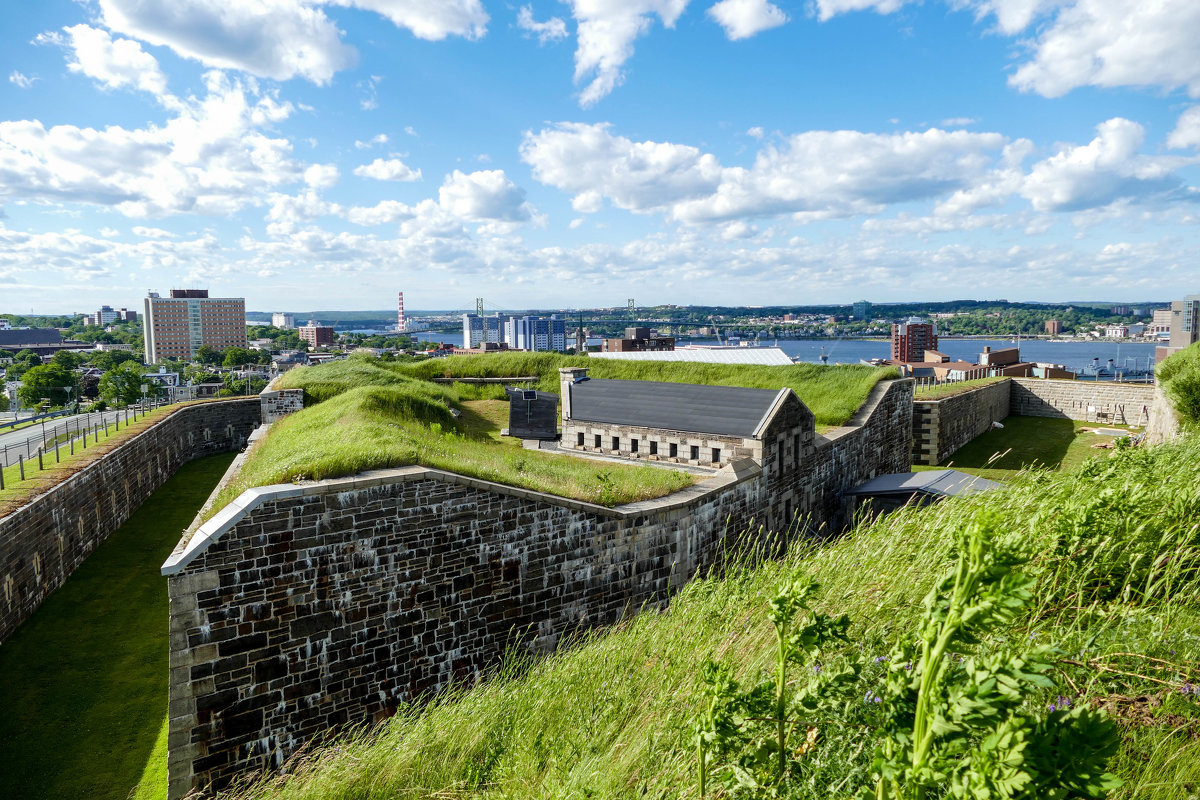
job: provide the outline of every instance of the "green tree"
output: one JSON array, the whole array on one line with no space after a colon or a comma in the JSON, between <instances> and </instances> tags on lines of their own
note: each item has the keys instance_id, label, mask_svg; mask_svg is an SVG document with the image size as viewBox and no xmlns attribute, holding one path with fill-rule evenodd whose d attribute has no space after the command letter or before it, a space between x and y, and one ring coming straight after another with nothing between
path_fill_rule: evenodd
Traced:
<instances>
[{"instance_id":1,"label":"green tree","mask_svg":"<svg viewBox=\"0 0 1200 800\"><path fill-rule=\"evenodd\" d=\"M71 371L79 367L84 361L84 357L74 352L64 350L55 353L50 362Z\"/></svg>"},{"instance_id":2,"label":"green tree","mask_svg":"<svg viewBox=\"0 0 1200 800\"><path fill-rule=\"evenodd\" d=\"M44 361L32 350L28 349L24 349L19 351L15 357L16 361L24 362L28 366L40 366Z\"/></svg>"},{"instance_id":3,"label":"green tree","mask_svg":"<svg viewBox=\"0 0 1200 800\"><path fill-rule=\"evenodd\" d=\"M18 396L25 407L35 407L47 400L51 406L62 406L67 404L70 394L67 390L75 385L75 377L73 373L59 365L52 363L30 367L22 376L22 385L18 390Z\"/></svg>"},{"instance_id":4,"label":"green tree","mask_svg":"<svg viewBox=\"0 0 1200 800\"><path fill-rule=\"evenodd\" d=\"M99 386L100 396L110 403L124 405L128 405L141 399L143 395L142 386L148 382L141 366L132 362L126 362L109 371L100 379ZM146 394L157 394L157 386L151 385L150 390Z\"/></svg>"},{"instance_id":5,"label":"green tree","mask_svg":"<svg viewBox=\"0 0 1200 800\"><path fill-rule=\"evenodd\" d=\"M0 412L8 411L9 407L9 399L7 395L3 393L0 393Z\"/></svg>"},{"instance_id":6,"label":"green tree","mask_svg":"<svg viewBox=\"0 0 1200 800\"><path fill-rule=\"evenodd\" d=\"M217 350L207 345L201 345L196 351L195 355L193 360L203 364L213 365L217 365L221 364L224 357L223 351Z\"/></svg>"},{"instance_id":7,"label":"green tree","mask_svg":"<svg viewBox=\"0 0 1200 800\"><path fill-rule=\"evenodd\" d=\"M246 364L255 363L257 360L257 353L238 347L230 347L225 350L222 365L228 368L241 366Z\"/></svg>"}]
</instances>

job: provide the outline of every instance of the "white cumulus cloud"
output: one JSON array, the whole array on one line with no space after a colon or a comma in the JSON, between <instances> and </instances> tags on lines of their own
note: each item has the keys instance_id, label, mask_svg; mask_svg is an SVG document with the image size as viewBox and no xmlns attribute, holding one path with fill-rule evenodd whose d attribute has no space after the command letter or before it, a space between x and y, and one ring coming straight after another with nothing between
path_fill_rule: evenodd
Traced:
<instances>
[{"instance_id":1,"label":"white cumulus cloud","mask_svg":"<svg viewBox=\"0 0 1200 800\"><path fill-rule=\"evenodd\" d=\"M457 36L472 40L482 38L485 34L489 17L479 0L328 0L332 5L348 6L374 12L385 17L398 27L409 30L416 37L432 41L439 41L450 36Z\"/></svg>"},{"instance_id":2,"label":"white cumulus cloud","mask_svg":"<svg viewBox=\"0 0 1200 800\"><path fill-rule=\"evenodd\" d=\"M593 105L612 91L623 79L623 66L633 56L633 44L636 39L648 32L656 15L665 27L672 28L688 4L688 0L570 0L574 17L577 22L577 47L575 55L575 80L577 84L587 81L580 94L580 104L585 107Z\"/></svg>"},{"instance_id":3,"label":"white cumulus cloud","mask_svg":"<svg viewBox=\"0 0 1200 800\"><path fill-rule=\"evenodd\" d=\"M1022 184L1021 193L1039 211L1073 211L1103 206L1121 199L1136 199L1179 191L1183 182L1174 172L1189 161L1179 157L1137 155L1146 133L1141 125L1123 118L1113 118L1097 126L1097 136L1086 145L1066 147L1056 154L1034 165Z\"/></svg>"},{"instance_id":4,"label":"white cumulus cloud","mask_svg":"<svg viewBox=\"0 0 1200 800\"><path fill-rule=\"evenodd\" d=\"M1170 148L1177 149L1192 147L1200 147L1200 106L1192 106L1184 111L1180 116L1175 127L1168 138L1167 143Z\"/></svg>"},{"instance_id":5,"label":"white cumulus cloud","mask_svg":"<svg viewBox=\"0 0 1200 800\"><path fill-rule=\"evenodd\" d=\"M384 180L408 182L421 180L422 174L420 169L412 169L397 158L386 159L376 158L369 164L354 168L354 175L383 181Z\"/></svg>"},{"instance_id":6,"label":"white cumulus cloud","mask_svg":"<svg viewBox=\"0 0 1200 800\"><path fill-rule=\"evenodd\" d=\"M517 21L517 27L528 33L536 36L541 44L558 41L567 37L568 33L565 21L558 17L552 17L543 22L535 20L531 6L526 5L521 7L518 12Z\"/></svg>"},{"instance_id":7,"label":"white cumulus cloud","mask_svg":"<svg viewBox=\"0 0 1200 800\"><path fill-rule=\"evenodd\" d=\"M723 27L729 39L734 40L749 38L763 31L783 25L790 19L778 6L768 0L721 0L708 9L707 13Z\"/></svg>"},{"instance_id":8,"label":"white cumulus cloud","mask_svg":"<svg viewBox=\"0 0 1200 800\"><path fill-rule=\"evenodd\" d=\"M456 170L447 176L439 190L439 205L449 213L459 218L471 221L526 222L533 217L533 209L525 198L525 191L516 186L506 175L503 170L488 170L466 173Z\"/></svg>"},{"instance_id":9,"label":"white cumulus cloud","mask_svg":"<svg viewBox=\"0 0 1200 800\"><path fill-rule=\"evenodd\" d=\"M84 74L110 90L129 86L148 92L157 97L164 97L168 94L166 78L154 57L143 50L139 42L122 38L114 39L107 31L83 24L63 28L63 34L49 33L38 36L37 42L58 44L72 51L67 67L73 72Z\"/></svg>"},{"instance_id":10,"label":"white cumulus cloud","mask_svg":"<svg viewBox=\"0 0 1200 800\"><path fill-rule=\"evenodd\" d=\"M214 72L206 75L207 96L180 101L175 113L165 124L136 129L113 126L97 129L64 124L48 127L36 120L0 120L0 197L47 203L83 203L112 207L130 217L145 217L187 212L222 215L257 202L265 189L299 179L304 168L291 158L291 144L285 139L269 137L258 128L289 117L293 107Z\"/></svg>"}]
</instances>

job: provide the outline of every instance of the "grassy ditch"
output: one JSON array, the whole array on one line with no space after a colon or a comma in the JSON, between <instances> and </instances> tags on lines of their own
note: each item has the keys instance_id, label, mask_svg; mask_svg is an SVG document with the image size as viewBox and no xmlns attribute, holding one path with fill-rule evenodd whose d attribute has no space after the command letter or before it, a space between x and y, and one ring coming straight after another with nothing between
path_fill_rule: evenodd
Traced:
<instances>
[{"instance_id":1,"label":"grassy ditch","mask_svg":"<svg viewBox=\"0 0 1200 800\"><path fill-rule=\"evenodd\" d=\"M445 694L428 706L404 711L375 733L361 733L294 761L291 775L271 777L234 795L241 800L363 800L370 798L479 797L696 798L694 725L706 706L701 672L708 658L724 661L745 686L771 674L775 635L766 613L780 586L807 575L821 583L814 606L825 613L850 615L849 638L825 658L853 657L865 663L844 713L817 720L802 757L804 777L783 796L797 798L849 797L873 786L871 757L886 716L896 710L872 703L888 669L887 657L898 642L914 640L923 597L950 565L955 534L986 512L995 522L1005 543L1024 554L1020 570L1035 580L1031 606L950 661L949 671L963 672L965 655L1008 659L1006 654L1036 645L1056 646L1049 684L1019 696L1029 714L1047 718L1051 704L1102 708L1120 725L1120 749L1107 765L1124 783L1108 795L1113 799L1187 800L1200 784L1200 695L1191 689L1200 681L1200 443L1194 439L1152 450L1132 449L1067 473L1023 473L1005 492L960 498L922 509L907 509L857 528L834 543L691 583L663 614L649 613L525 669L513 669L473 688ZM1045 760L1072 754L1039 753Z\"/></svg>"},{"instance_id":2,"label":"grassy ditch","mask_svg":"<svg viewBox=\"0 0 1200 800\"><path fill-rule=\"evenodd\" d=\"M83 563L0 648L0 784L0 797L27 800L85 798L92 800L123 800L138 786L138 798L166 797L166 709L168 684L167 586L158 569L234 456L230 453L195 460L183 466Z\"/></svg>"}]
</instances>

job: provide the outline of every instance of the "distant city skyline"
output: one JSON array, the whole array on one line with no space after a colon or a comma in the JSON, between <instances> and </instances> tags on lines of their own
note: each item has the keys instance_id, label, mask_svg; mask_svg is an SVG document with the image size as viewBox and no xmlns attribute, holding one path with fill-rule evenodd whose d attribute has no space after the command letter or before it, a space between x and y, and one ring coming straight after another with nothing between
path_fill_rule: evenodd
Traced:
<instances>
[{"instance_id":1,"label":"distant city skyline","mask_svg":"<svg viewBox=\"0 0 1200 800\"><path fill-rule=\"evenodd\" d=\"M622 0L386 2L172 0L159 6L131 0L48 0L13 8L0 41L0 311L52 313L93 310L97 299L128 306L152 287L199 286L268 310L386 307L402 288L412 308L469 309L480 295L498 309L642 305L806 305L999 297L1062 302L1085 296L1178 298L1197 292L1200 256L1200 2L1133 3L1092 0Z\"/></svg>"}]
</instances>

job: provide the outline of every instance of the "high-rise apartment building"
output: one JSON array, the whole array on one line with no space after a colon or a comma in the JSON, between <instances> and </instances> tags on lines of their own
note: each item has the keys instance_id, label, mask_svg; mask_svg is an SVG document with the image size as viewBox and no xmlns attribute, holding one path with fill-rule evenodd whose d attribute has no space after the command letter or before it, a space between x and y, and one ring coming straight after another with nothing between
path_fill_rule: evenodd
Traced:
<instances>
[{"instance_id":1,"label":"high-rise apartment building","mask_svg":"<svg viewBox=\"0 0 1200 800\"><path fill-rule=\"evenodd\" d=\"M463 347L467 349L475 349L486 343L498 343L506 341L506 328L509 318L500 314L485 316L469 313L463 313Z\"/></svg>"},{"instance_id":2,"label":"high-rise apartment building","mask_svg":"<svg viewBox=\"0 0 1200 800\"><path fill-rule=\"evenodd\" d=\"M245 321L245 298L209 298L208 290L192 289L172 289L166 298L152 292L144 300L144 338L147 363L156 363L167 358L191 360L200 346L207 346L220 351L235 346L245 348L247 344Z\"/></svg>"},{"instance_id":3,"label":"high-rise apartment building","mask_svg":"<svg viewBox=\"0 0 1200 800\"><path fill-rule=\"evenodd\" d=\"M336 339L336 334L333 326L322 325L314 320L310 320L306 326L300 326L297 330L300 339L306 342L313 348L334 343Z\"/></svg>"},{"instance_id":4,"label":"high-rise apartment building","mask_svg":"<svg viewBox=\"0 0 1200 800\"><path fill-rule=\"evenodd\" d=\"M404 294L402 291L398 293L398 306L397 329L398 331L402 332L406 330L406 323L404 305Z\"/></svg>"},{"instance_id":5,"label":"high-rise apartment building","mask_svg":"<svg viewBox=\"0 0 1200 800\"><path fill-rule=\"evenodd\" d=\"M508 320L505 326L506 331L504 339L510 348L529 351L553 351L564 352L566 348L565 320L555 314L548 318L531 316L515 317Z\"/></svg>"},{"instance_id":6,"label":"high-rise apartment building","mask_svg":"<svg viewBox=\"0 0 1200 800\"><path fill-rule=\"evenodd\" d=\"M296 323L294 314L278 312L272 313L272 319L271 323L273 327L280 329L296 329Z\"/></svg>"},{"instance_id":7,"label":"high-rise apartment building","mask_svg":"<svg viewBox=\"0 0 1200 800\"><path fill-rule=\"evenodd\" d=\"M852 314L855 320L866 320L870 318L872 308L872 304L865 300L860 300L852 304Z\"/></svg>"},{"instance_id":8,"label":"high-rise apartment building","mask_svg":"<svg viewBox=\"0 0 1200 800\"><path fill-rule=\"evenodd\" d=\"M903 323L893 324L891 330L892 338L891 359L895 361L910 362L920 362L924 360L924 350L937 350L938 342L937 323L930 323L913 316Z\"/></svg>"}]
</instances>

